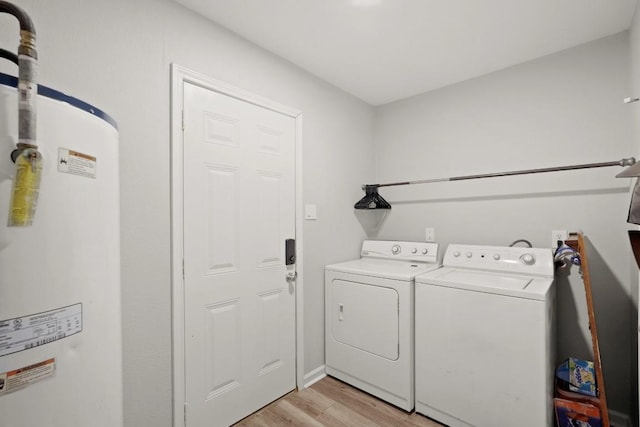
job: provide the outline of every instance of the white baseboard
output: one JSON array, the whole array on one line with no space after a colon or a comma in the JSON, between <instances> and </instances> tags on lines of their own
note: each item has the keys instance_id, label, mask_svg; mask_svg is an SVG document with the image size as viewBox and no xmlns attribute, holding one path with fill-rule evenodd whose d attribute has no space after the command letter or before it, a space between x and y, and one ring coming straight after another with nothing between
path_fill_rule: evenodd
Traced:
<instances>
[{"instance_id":1,"label":"white baseboard","mask_svg":"<svg viewBox=\"0 0 640 427\"><path fill-rule=\"evenodd\" d=\"M319 381L326 376L325 370L325 366L321 364L321 366L308 373L304 375L304 388L307 388Z\"/></svg>"},{"instance_id":2,"label":"white baseboard","mask_svg":"<svg viewBox=\"0 0 640 427\"><path fill-rule=\"evenodd\" d=\"M611 427L632 427L631 418L626 414L613 410L608 410L610 422Z\"/></svg>"}]
</instances>

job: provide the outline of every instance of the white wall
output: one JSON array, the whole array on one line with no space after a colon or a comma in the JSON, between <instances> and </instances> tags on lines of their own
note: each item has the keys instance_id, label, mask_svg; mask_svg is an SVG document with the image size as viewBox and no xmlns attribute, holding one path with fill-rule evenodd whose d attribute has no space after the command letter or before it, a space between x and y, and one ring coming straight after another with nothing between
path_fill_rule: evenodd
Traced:
<instances>
[{"instance_id":1,"label":"white wall","mask_svg":"<svg viewBox=\"0 0 640 427\"><path fill-rule=\"evenodd\" d=\"M627 32L610 37L468 81L381 107L376 110L375 143L377 182L387 182L433 178L617 160L625 157L638 156L638 144L631 139L631 111L621 100L629 95L629 45ZM435 227L437 240L445 247L449 242L506 246L518 238L528 239L537 247L551 247L551 230L583 231L588 241L593 291L609 407L626 414L632 412L635 386L635 308L631 298L636 284L631 281L632 262L626 230L631 227L626 222L630 180L612 178L622 168L605 168L584 171L420 185L381 189L381 194L394 206L380 234L381 238L424 239L424 227ZM578 269L574 269L558 278L559 360L569 356L591 358L583 288Z\"/></svg>"},{"instance_id":2,"label":"white wall","mask_svg":"<svg viewBox=\"0 0 640 427\"><path fill-rule=\"evenodd\" d=\"M28 11L37 25L41 82L103 108L119 122L121 140L122 265L126 426L171 426L170 208L169 65L174 62L304 111L304 202L318 204L318 221L305 223L305 373L323 365L323 265L356 256L363 234L351 207L361 195L360 186L363 182L415 179L608 160L638 155L638 136L631 140L631 109L620 102L628 93L628 38L623 34L377 109L374 125L374 109L171 2L150 0L100 2L76 0L21 0L16 2ZM610 406L625 413L631 411L635 378L627 373L635 346L635 307L628 301L637 283L628 278L634 270L626 239L627 181L611 179L617 168L522 178L387 189L381 191L395 206L379 237L422 240L425 226L435 227L437 241L504 245L524 236L538 246L549 246L550 229L583 230L591 244L594 291ZM575 268L559 288L561 355L585 356L588 346L579 276ZM0 14L0 47L13 49L18 45L16 22ZM636 19L631 39L635 87L637 91L639 31ZM374 154L370 149L375 134L377 176L373 177ZM0 61L0 71L15 73L12 65Z\"/></svg>"},{"instance_id":3,"label":"white wall","mask_svg":"<svg viewBox=\"0 0 640 427\"><path fill-rule=\"evenodd\" d=\"M170 63L176 63L303 111L304 115L304 202L318 204L318 221L304 222L305 372L309 373L324 363L323 266L328 263L356 257L364 234L359 224L351 214L353 204L360 196L360 185L373 177L372 128L373 108L169 1L141 0L118 0L103 2L80 0L22 0L17 3L31 15L37 28L41 82L99 107L114 117L120 128L121 164L122 282L123 300L125 423L133 427L162 427L171 425L171 401L170 146L169 120ZM0 15L0 46L14 51L18 44L18 23L7 15ZM0 71L15 73L14 67L2 60Z\"/></svg>"}]
</instances>

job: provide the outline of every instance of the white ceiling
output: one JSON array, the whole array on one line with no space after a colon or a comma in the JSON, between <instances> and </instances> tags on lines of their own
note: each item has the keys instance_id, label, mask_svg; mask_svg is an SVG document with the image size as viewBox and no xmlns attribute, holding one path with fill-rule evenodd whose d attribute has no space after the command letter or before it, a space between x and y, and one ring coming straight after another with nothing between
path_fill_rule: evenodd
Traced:
<instances>
[{"instance_id":1,"label":"white ceiling","mask_svg":"<svg viewBox=\"0 0 640 427\"><path fill-rule=\"evenodd\" d=\"M380 105L485 74L628 29L638 0L175 0L250 41L282 57L326 81L373 105Z\"/></svg>"}]
</instances>

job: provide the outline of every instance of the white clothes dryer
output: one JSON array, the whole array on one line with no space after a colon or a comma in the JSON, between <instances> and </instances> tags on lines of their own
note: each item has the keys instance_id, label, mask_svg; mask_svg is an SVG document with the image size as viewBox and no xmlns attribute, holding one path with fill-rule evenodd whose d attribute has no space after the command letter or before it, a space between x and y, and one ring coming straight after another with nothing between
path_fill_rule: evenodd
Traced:
<instances>
[{"instance_id":1,"label":"white clothes dryer","mask_svg":"<svg viewBox=\"0 0 640 427\"><path fill-rule=\"evenodd\" d=\"M420 242L366 240L362 244L361 259L325 266L325 329L326 373L382 399L407 411L414 409L414 280L416 275L438 268L437 257L438 243Z\"/></svg>"},{"instance_id":2,"label":"white clothes dryer","mask_svg":"<svg viewBox=\"0 0 640 427\"><path fill-rule=\"evenodd\" d=\"M445 254L442 268L416 277L415 315L416 353L416 411L452 427L553 426L553 385L555 358L555 297L553 256L550 249L457 245L450 245Z\"/></svg>"}]
</instances>

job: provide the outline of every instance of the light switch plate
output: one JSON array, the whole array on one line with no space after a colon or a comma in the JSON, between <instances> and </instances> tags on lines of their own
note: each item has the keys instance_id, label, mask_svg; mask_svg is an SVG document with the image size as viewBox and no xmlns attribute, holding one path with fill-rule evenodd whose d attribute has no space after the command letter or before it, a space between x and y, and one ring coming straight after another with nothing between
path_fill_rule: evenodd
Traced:
<instances>
[{"instance_id":1,"label":"light switch plate","mask_svg":"<svg viewBox=\"0 0 640 427\"><path fill-rule=\"evenodd\" d=\"M317 218L317 208L315 204L306 204L305 207L305 214L304 216L305 220L316 220Z\"/></svg>"}]
</instances>

